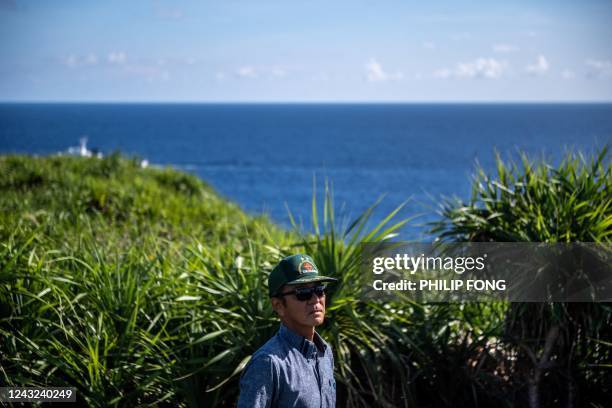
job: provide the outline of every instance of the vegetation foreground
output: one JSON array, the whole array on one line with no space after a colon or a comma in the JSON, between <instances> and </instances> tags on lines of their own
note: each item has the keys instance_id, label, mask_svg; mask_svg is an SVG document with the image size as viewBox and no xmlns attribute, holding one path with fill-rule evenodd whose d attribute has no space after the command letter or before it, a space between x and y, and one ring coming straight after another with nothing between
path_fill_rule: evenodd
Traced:
<instances>
[{"instance_id":1,"label":"vegetation foreground","mask_svg":"<svg viewBox=\"0 0 612 408\"><path fill-rule=\"evenodd\" d=\"M321 209L313 193L311 233L281 230L264 217L249 216L219 196L198 178L169 169L140 168L137 160L114 155L104 158L0 156L0 386L76 386L80 406L234 406L238 395L238 376L253 352L278 330L278 322L270 307L265 284L270 269L284 254L309 252L324 273L341 279L328 296L328 316L321 330L334 349L339 406L424 407L488 406L507 407L539 406L606 407L612 394L612 305L605 303L510 304L506 303L428 304L383 301L362 297L363 279L360 273L360 243L391 240L409 220L397 218L399 207L375 226L368 222L376 204L348 225L337 225L331 191L326 189ZM594 158L570 155L558 166L524 160L519 164L499 162L495 177L480 170L474 177L472 198L466 203L456 199L445 201L432 231L442 240L463 241L610 242L612 238L612 169L605 148Z\"/></svg>"}]
</instances>

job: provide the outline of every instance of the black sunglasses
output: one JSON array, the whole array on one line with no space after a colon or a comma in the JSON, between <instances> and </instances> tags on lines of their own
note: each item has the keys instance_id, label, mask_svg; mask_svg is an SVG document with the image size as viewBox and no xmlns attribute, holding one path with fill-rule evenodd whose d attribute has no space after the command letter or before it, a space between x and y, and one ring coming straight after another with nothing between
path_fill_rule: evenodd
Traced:
<instances>
[{"instance_id":1,"label":"black sunglasses","mask_svg":"<svg viewBox=\"0 0 612 408\"><path fill-rule=\"evenodd\" d=\"M279 297L295 294L297 300L302 301L307 301L311 299L313 293L317 295L317 297L321 298L325 295L326 287L325 285L319 285L319 286L300 288L298 288L292 291L278 294Z\"/></svg>"}]
</instances>

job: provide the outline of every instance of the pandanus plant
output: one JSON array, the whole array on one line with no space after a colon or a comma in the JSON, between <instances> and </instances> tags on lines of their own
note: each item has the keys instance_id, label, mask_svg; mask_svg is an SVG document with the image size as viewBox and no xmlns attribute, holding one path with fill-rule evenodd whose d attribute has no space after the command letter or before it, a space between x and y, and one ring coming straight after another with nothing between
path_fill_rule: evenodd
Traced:
<instances>
[{"instance_id":1,"label":"pandanus plant","mask_svg":"<svg viewBox=\"0 0 612 408\"><path fill-rule=\"evenodd\" d=\"M557 167L542 160L535 164L523 153L520 162L505 162L497 155L497 174L491 177L480 167L473 179L471 199L467 203L457 199L446 200L441 209L441 219L431 230L443 241L550 242L585 242L608 243L612 242L612 171L607 146L588 161L582 154L569 153ZM513 388L518 391L515 400L518 405L534 408L562 403L566 407L605 404L609 403L605 396L612 395L611 369L612 349L606 346L612 338L612 306L608 303L512 303L506 311L503 343L511 349L506 360L499 363L511 368ZM588 390L597 390L586 395L580 390L588 385Z\"/></svg>"}]
</instances>

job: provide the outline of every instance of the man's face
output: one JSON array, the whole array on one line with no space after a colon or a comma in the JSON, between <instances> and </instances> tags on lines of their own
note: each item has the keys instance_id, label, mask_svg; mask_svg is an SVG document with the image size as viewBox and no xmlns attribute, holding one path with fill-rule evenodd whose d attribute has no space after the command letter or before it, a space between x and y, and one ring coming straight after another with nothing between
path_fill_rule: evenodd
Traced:
<instances>
[{"instance_id":1,"label":"man's face","mask_svg":"<svg viewBox=\"0 0 612 408\"><path fill-rule=\"evenodd\" d=\"M299 301L294 294L284 296L285 301L284 305L281 300L276 298L273 303L275 309L288 326L295 325L305 327L312 327L317 326L323 323L325 314L325 294L320 298L314 292L308 301ZM285 293L290 292L298 288L311 288L323 284L318 282L295 285L285 285L282 289L281 293Z\"/></svg>"}]
</instances>

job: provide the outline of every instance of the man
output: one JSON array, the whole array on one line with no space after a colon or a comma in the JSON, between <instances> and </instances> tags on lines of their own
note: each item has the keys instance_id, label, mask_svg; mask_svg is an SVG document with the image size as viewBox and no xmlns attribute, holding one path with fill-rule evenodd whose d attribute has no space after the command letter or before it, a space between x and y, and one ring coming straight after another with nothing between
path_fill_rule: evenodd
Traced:
<instances>
[{"instance_id":1,"label":"man","mask_svg":"<svg viewBox=\"0 0 612 408\"><path fill-rule=\"evenodd\" d=\"M336 391L333 373L333 355L330 346L316 333L315 328L323 323L325 314L325 287L322 282L333 282L338 280L320 275L312 258L306 255L299 254L283 258L271 273L268 279L269 293L273 308L280 317L281 323L278 333L254 353L241 376L238 408L269 407L323 408L335 407Z\"/></svg>"}]
</instances>

